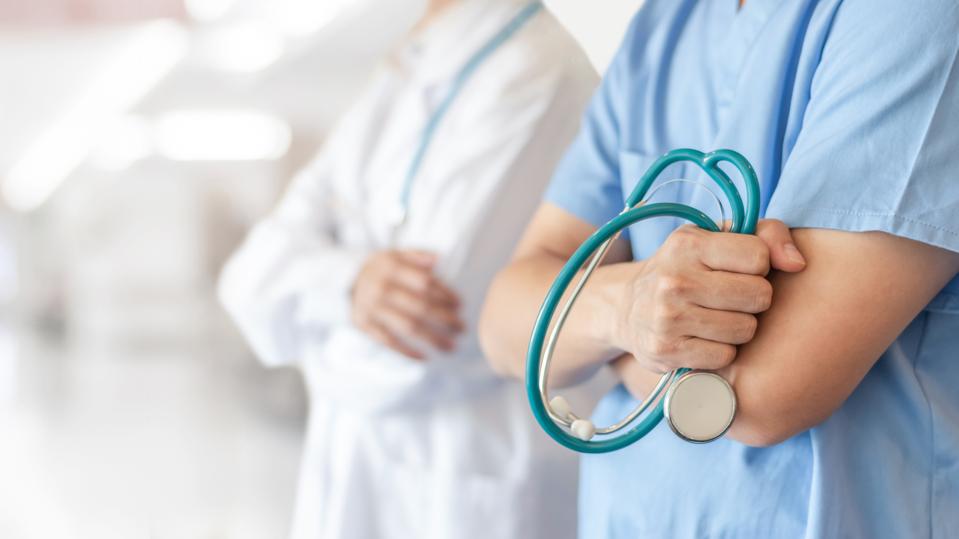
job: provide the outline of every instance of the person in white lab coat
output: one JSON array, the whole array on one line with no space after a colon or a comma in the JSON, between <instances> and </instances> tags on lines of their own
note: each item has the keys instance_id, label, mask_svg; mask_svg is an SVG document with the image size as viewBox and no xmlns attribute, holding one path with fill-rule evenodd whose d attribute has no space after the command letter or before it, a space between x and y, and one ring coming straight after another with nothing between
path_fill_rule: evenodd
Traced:
<instances>
[{"instance_id":1,"label":"person in white lab coat","mask_svg":"<svg viewBox=\"0 0 959 539\"><path fill-rule=\"evenodd\" d=\"M474 330L484 294L496 270L507 261L556 164L577 130L581 113L597 81L595 73L574 41L546 10L539 10L486 58L465 82L440 123L410 186L406 219L400 226L393 217L422 134L465 63L530 5L524 0L431 1L425 18L387 61L334 130L318 157L295 178L277 208L254 228L222 272L220 299L266 365L297 364L306 377L311 406L293 527L295 538L563 538L575 535L577 462L574 455L552 444L535 426L520 385L497 377L483 359Z\"/></svg>"}]
</instances>

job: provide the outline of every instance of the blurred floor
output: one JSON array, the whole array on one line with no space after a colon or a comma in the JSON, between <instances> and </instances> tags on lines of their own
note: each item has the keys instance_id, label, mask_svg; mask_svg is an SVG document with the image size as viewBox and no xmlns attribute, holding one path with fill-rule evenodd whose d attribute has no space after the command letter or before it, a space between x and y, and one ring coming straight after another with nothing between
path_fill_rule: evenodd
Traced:
<instances>
[{"instance_id":1,"label":"blurred floor","mask_svg":"<svg viewBox=\"0 0 959 539\"><path fill-rule=\"evenodd\" d=\"M0 340L2 369L14 374L16 393L6 392L0 413L0 538L283 538L292 502L301 436L301 417L264 406L263 391L281 381L295 393L298 381L289 373L267 373L254 366L238 369L235 359L244 353L234 343L209 340L179 347L147 348L107 342L66 345L35 334L16 335L6 330Z\"/></svg>"}]
</instances>

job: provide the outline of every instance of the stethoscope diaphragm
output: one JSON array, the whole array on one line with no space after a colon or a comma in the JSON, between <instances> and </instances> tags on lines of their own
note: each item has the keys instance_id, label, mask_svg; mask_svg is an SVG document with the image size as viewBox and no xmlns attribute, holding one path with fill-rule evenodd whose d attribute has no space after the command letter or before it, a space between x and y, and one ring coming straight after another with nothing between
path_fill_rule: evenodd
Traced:
<instances>
[{"instance_id":1,"label":"stethoscope diaphragm","mask_svg":"<svg viewBox=\"0 0 959 539\"><path fill-rule=\"evenodd\" d=\"M724 435L731 425L735 416L737 402L735 392L727 381L716 373L701 371L689 371L678 378L667 390L664 401L664 416L673 432L682 439L695 443L705 443L710 442Z\"/></svg>"}]
</instances>

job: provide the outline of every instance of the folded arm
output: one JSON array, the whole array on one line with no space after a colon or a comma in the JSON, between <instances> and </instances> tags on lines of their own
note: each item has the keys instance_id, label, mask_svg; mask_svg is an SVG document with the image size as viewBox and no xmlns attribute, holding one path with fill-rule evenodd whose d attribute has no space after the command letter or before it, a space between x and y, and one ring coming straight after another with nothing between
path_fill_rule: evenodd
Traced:
<instances>
[{"instance_id":1,"label":"folded arm","mask_svg":"<svg viewBox=\"0 0 959 539\"><path fill-rule=\"evenodd\" d=\"M959 254L881 232L855 233L821 229L794 229L793 237L809 263L805 270L795 274L777 273L771 275L775 299L771 308L760 317L758 330L753 340L741 346L736 361L719 371L736 389L740 409L728 436L747 444L762 446L778 443L827 419L845 401L876 361L915 316L959 270ZM629 356L616 360L616 368L633 394L644 395L659 377L642 369Z\"/></svg>"},{"instance_id":2,"label":"folded arm","mask_svg":"<svg viewBox=\"0 0 959 539\"><path fill-rule=\"evenodd\" d=\"M333 219L326 202L328 193L327 162L333 152L333 146L329 144L319 158L295 177L276 209L252 229L243 243L223 268L218 285L218 294L221 302L263 362L269 365L287 364L298 360L302 340L323 332L331 325L349 320L349 292L354 278L368 253L342 246L333 235Z\"/></svg>"},{"instance_id":3,"label":"folded arm","mask_svg":"<svg viewBox=\"0 0 959 539\"><path fill-rule=\"evenodd\" d=\"M772 287L772 304L759 315L755 335L735 336L736 321L684 331L689 334L712 333L719 343L737 344L736 356L715 369L732 383L740 400L737 417L727 436L743 443L760 446L774 444L820 423L841 405L888 346L925 305L959 270L959 254L884 233L852 233L821 229L793 230L793 239L808 263L800 272L773 271L767 278ZM624 245L611 263L598 271L574 309L554 356L555 374L560 383L574 381L585 372L611 361L631 392L641 398L652 388L667 362L658 367L642 360L643 348L613 337L619 332L608 329L626 326L639 336L644 330L634 320L623 320L622 298L638 299L617 274L640 271L648 261L623 263ZM573 244L592 228L556 207L542 210L537 219L560 223L577 234L547 242L549 226L535 220L514 263L500 274L490 295L481 329L489 356L502 372L522 376L522 359L532 322L547 287L571 250L563 242ZM702 349L674 355L685 366L710 368ZM523 322L508 327L500 316L509 303ZM659 299L651 299L639 308L659 310ZM677 314L677 321L698 311L692 306ZM708 243L720 236L705 232ZM780 256L772 245L771 259ZM722 313L745 314L741 309ZM552 245L552 251L534 244Z\"/></svg>"}]
</instances>

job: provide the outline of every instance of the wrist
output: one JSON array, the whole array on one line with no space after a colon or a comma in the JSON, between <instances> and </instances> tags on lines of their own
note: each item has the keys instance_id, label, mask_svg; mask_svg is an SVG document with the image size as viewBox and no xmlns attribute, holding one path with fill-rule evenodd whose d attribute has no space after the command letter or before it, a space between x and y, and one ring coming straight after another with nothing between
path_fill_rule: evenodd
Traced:
<instances>
[{"instance_id":1,"label":"wrist","mask_svg":"<svg viewBox=\"0 0 959 539\"><path fill-rule=\"evenodd\" d=\"M591 305L592 335L605 346L619 354L628 349L628 313L631 306L626 304L631 301L632 294L628 293L633 276L637 270L636 266L642 262L629 262L606 265L598 268L589 285L593 285L595 292L595 300Z\"/></svg>"}]
</instances>

